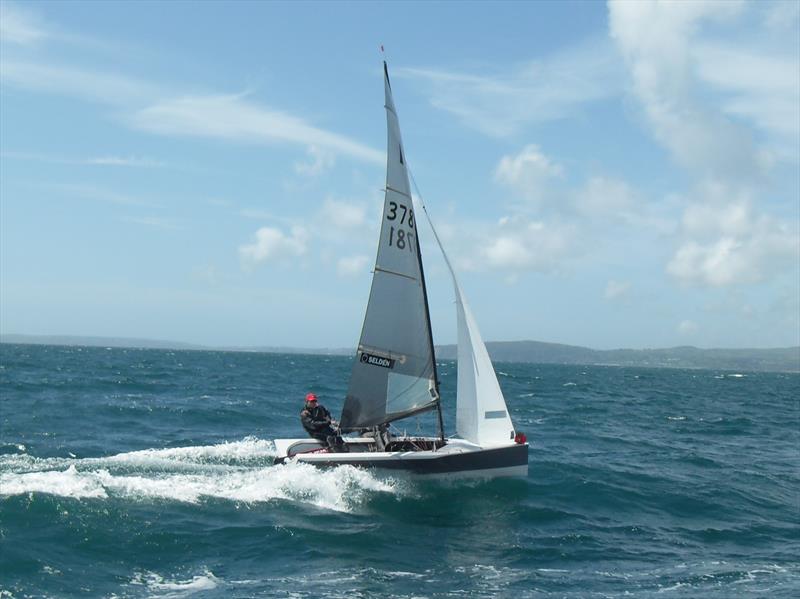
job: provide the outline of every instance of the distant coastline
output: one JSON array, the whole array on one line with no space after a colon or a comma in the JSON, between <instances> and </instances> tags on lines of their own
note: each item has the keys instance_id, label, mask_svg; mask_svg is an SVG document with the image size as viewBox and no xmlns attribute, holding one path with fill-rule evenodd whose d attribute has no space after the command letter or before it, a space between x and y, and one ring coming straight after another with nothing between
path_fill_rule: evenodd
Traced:
<instances>
[{"instance_id":1,"label":"distant coastline","mask_svg":"<svg viewBox=\"0 0 800 599\"><path fill-rule=\"evenodd\" d=\"M506 342L486 342L491 359L497 362L655 367L660 368L694 368L730 370L785 372L800 372L800 347L760 349L754 348L730 349L715 348L705 349L689 346L658 349L627 349L599 350L578 346L535 341L510 341ZM228 351L333 355L350 355L354 348L305 348L274 346L233 346L213 347L165 340L107 337L4 334L0 336L0 343L47 345L211 351ZM442 359L456 359L456 345L437 345L437 356Z\"/></svg>"},{"instance_id":2,"label":"distant coastline","mask_svg":"<svg viewBox=\"0 0 800 599\"><path fill-rule=\"evenodd\" d=\"M226 351L276 353L285 353L333 355L348 355L353 350L342 348L307 348L276 346L209 346L169 340L158 340L141 338L87 336L51 335L0 334L0 343L42 345L57 345L95 347L186 350L205 351Z\"/></svg>"}]
</instances>

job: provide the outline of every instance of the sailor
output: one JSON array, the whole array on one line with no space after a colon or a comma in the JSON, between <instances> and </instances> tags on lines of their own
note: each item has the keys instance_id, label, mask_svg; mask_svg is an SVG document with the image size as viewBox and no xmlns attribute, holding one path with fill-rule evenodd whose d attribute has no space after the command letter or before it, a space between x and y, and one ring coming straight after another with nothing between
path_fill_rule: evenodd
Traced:
<instances>
[{"instance_id":1,"label":"sailor","mask_svg":"<svg viewBox=\"0 0 800 599\"><path fill-rule=\"evenodd\" d=\"M303 409L300 414L301 422L305 430L314 438L320 441L332 452L341 452L346 451L343 439L333 425L330 413L325 407L318 403L315 393L307 393L305 400L305 404Z\"/></svg>"}]
</instances>

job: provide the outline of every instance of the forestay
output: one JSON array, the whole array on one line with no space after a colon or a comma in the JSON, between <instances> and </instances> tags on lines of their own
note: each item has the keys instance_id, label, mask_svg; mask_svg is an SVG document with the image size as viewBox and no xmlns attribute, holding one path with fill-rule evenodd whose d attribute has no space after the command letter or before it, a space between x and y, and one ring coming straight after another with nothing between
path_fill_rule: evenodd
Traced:
<instances>
[{"instance_id":1,"label":"forestay","mask_svg":"<svg viewBox=\"0 0 800 599\"><path fill-rule=\"evenodd\" d=\"M388 137L386 189L381 230L371 289L364 322L340 423L342 430L349 431L376 426L435 407L438 400L434 355L417 229L399 126L385 63L384 65Z\"/></svg>"}]
</instances>

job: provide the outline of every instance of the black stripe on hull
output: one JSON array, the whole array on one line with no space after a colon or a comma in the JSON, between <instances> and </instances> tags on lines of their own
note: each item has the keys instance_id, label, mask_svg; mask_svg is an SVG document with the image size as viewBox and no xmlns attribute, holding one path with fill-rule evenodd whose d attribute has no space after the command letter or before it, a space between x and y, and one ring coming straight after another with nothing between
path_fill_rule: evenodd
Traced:
<instances>
[{"instance_id":1,"label":"black stripe on hull","mask_svg":"<svg viewBox=\"0 0 800 599\"><path fill-rule=\"evenodd\" d=\"M332 467L346 465L360 467L404 471L419 474L442 474L515 467L528 465L528 444L523 444L499 448L442 455L434 458L414 459L348 460L349 459L299 460L305 463L321 467Z\"/></svg>"}]
</instances>

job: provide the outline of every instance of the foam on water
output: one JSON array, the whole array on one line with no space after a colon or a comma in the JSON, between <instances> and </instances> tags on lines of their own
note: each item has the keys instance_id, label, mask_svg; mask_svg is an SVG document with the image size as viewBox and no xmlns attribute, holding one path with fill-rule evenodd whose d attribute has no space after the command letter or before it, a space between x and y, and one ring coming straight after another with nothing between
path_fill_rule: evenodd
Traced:
<instances>
[{"instance_id":1,"label":"foam on water","mask_svg":"<svg viewBox=\"0 0 800 599\"><path fill-rule=\"evenodd\" d=\"M211 445L156 449L156 448L121 453L101 458L85 458L79 459L70 451L71 458L38 458L22 453L0 455L0 467L7 468L16 472L56 469L77 465L96 467L121 465L141 468L178 466L235 465L245 466L270 464L276 453L274 443L270 440L258 439L254 437L247 437L239 441Z\"/></svg>"},{"instance_id":2,"label":"foam on water","mask_svg":"<svg viewBox=\"0 0 800 599\"><path fill-rule=\"evenodd\" d=\"M380 479L370 472L348 466L320 470L308 464L295 463L278 466L251 465L274 455L274 444L270 441L249 438L239 442L208 446L145 450L114 455L107 458L89 458L79 459L53 458L41 459L30 456L3 456L3 465L13 471L0 474L0 496L42 493L77 499L91 499L124 498L138 500L163 500L193 503L214 499L250 503L285 500L315 505L320 508L345 512L350 511L374 493L398 494L402 486L393 479Z\"/></svg>"},{"instance_id":3,"label":"foam on water","mask_svg":"<svg viewBox=\"0 0 800 599\"><path fill-rule=\"evenodd\" d=\"M148 572L144 574L137 574L133 579L132 584L137 585L145 585L150 593L150 597L171 598L177 599L190 596L196 593L215 589L220 585L220 581L211 571L207 570L203 574L197 575L188 580L169 581L157 574L152 572Z\"/></svg>"},{"instance_id":4,"label":"foam on water","mask_svg":"<svg viewBox=\"0 0 800 599\"><path fill-rule=\"evenodd\" d=\"M78 472L74 465L70 465L65 471L53 471L31 472L20 474L13 473L0 475L0 496L9 496L32 493L47 493L61 496L77 498L106 498L108 494L98 479L90 474Z\"/></svg>"},{"instance_id":5,"label":"foam on water","mask_svg":"<svg viewBox=\"0 0 800 599\"><path fill-rule=\"evenodd\" d=\"M115 461L128 462L138 461L144 463L155 461L171 461L198 464L208 464L212 463L225 464L233 463L248 464L256 460L264 460L275 457L276 453L274 443L269 440L258 439L254 437L247 437L239 441L222 443L215 445L158 449L148 449L118 454L107 459Z\"/></svg>"}]
</instances>

